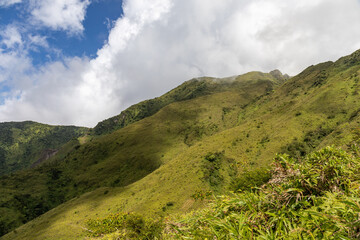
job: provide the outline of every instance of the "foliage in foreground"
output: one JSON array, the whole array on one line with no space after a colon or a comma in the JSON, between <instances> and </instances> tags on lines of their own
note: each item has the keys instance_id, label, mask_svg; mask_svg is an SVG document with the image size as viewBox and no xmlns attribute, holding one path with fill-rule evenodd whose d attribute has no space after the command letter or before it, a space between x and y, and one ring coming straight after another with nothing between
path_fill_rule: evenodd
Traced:
<instances>
[{"instance_id":1,"label":"foliage in foreground","mask_svg":"<svg viewBox=\"0 0 360 240\"><path fill-rule=\"evenodd\" d=\"M351 153L332 147L327 147L298 160L294 159L287 155L277 155L273 164L272 177L268 183L259 188L231 195L217 197L209 208L188 215L179 220L163 222L146 218L133 214L124 214L112 215L105 219L88 221L89 235L98 236L114 232L118 233L115 239L359 239L360 235L360 156L355 148Z\"/></svg>"},{"instance_id":2,"label":"foliage in foreground","mask_svg":"<svg viewBox=\"0 0 360 240\"><path fill-rule=\"evenodd\" d=\"M176 237L182 239L312 239L360 239L360 201L359 197L360 159L357 154L350 154L342 150L331 147L327 147L319 151L315 152L300 160L295 160L287 155L279 155L275 157L272 179L265 185L259 189L217 198L209 209L188 216L181 221L173 224L174 232L168 238Z\"/></svg>"}]
</instances>

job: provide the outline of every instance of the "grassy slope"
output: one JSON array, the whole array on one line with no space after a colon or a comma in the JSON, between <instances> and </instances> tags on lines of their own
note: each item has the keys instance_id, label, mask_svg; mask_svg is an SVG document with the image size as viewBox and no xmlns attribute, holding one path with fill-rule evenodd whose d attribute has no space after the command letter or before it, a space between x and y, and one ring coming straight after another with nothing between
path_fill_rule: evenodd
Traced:
<instances>
[{"instance_id":1,"label":"grassy slope","mask_svg":"<svg viewBox=\"0 0 360 240\"><path fill-rule=\"evenodd\" d=\"M0 175L8 174L16 171L27 168L36 162L41 156L44 150L53 149L57 149L70 140L75 137L77 137L84 133L88 129L71 126L52 126L28 121L26 122L14 122L0 123Z\"/></svg>"},{"instance_id":2,"label":"grassy slope","mask_svg":"<svg viewBox=\"0 0 360 240\"><path fill-rule=\"evenodd\" d=\"M182 102L170 104L151 117L138 122L104 137L118 139L126 132L128 136L142 134L143 139L142 143L136 143L137 150L153 149L153 156L161 159L161 166L151 173L127 186L110 188L100 188L72 200L58 207L7 235L2 239L30 239L36 237L40 239L52 239L84 238L85 219L103 217L112 212L125 211L136 211L151 215L155 212L161 214L183 212L195 206L190 196L197 190L226 190L233 174L232 167L237 166L240 181L242 170L253 171L259 168L266 168L276 152L287 151L301 155L325 144L334 143L340 145L349 142L356 131L359 120L358 114L360 107L358 91L359 87L359 53L357 52L334 63L330 62L310 67L275 90L246 103L234 97L239 95L235 92L222 92ZM209 174L205 157L210 152L222 152L222 169L211 173L213 177L221 178L220 183L211 185L205 175ZM147 139L155 136L162 136L153 141ZM153 133L144 131L147 125ZM132 139L127 139L126 144L133 144ZM161 150L154 143L161 142ZM210 129L218 129L214 132L206 133ZM168 202L173 202L173 206L167 206ZM192 113L197 116L195 122ZM211 124L216 124L217 128L213 128ZM178 116L188 116L183 119Z\"/></svg>"},{"instance_id":3,"label":"grassy slope","mask_svg":"<svg viewBox=\"0 0 360 240\"><path fill-rule=\"evenodd\" d=\"M227 91L235 87L240 87L232 81L235 77L219 80L214 78L204 77L190 80L185 82L179 86L165 94L159 97L141 102L130 107L122 112L118 115L100 122L95 126L92 132L96 135L102 135L124 127L130 124L140 120L146 117L152 116L154 114L164 107L175 102L193 99L201 96L210 95L215 93ZM284 81L289 78L286 74L282 75L280 71L274 70L267 76L263 74L257 73L251 77L248 75L249 78L272 79L279 83Z\"/></svg>"},{"instance_id":4,"label":"grassy slope","mask_svg":"<svg viewBox=\"0 0 360 240\"><path fill-rule=\"evenodd\" d=\"M5 224L14 224L10 228L31 219L37 210L36 203L42 203L41 210L46 210L83 193L102 187L111 187L109 193L101 196L112 196L111 192L124 191L120 188L136 182L162 166L168 170L163 170L159 176L150 181L145 180L146 185L152 183L159 185L159 178L179 180L187 170L186 166L180 167L184 160L178 156L191 149L194 144L202 139L228 128L236 125L239 110L255 98L271 90L278 80L268 74L254 72L239 77L234 81L222 80L218 83L210 83L217 86L228 85L227 91L204 96L190 100L177 102L167 106L151 117L142 120L110 134L97 137L85 137L72 141L53 158L51 162L29 171L20 172L11 176L3 177L0 181L1 191L8 193L0 196L0 211L6 212L3 216L10 216L11 219L4 220ZM188 179L187 189L181 195L187 198L199 184L203 184L200 180L196 183L196 176L190 175ZM164 199L158 202L159 194L166 192L159 189L155 190L152 209L157 210L165 205L168 200ZM28 213L18 208L26 194L31 196L27 208L33 210ZM131 194L139 203L146 200L144 193L141 189L152 191L150 187L139 186L141 202L138 196ZM175 183L161 186L172 189ZM141 205L137 204L131 208L139 209ZM173 199L180 193L174 192ZM113 207L112 211L120 210ZM181 173L177 174L179 170L183 169Z\"/></svg>"},{"instance_id":5,"label":"grassy slope","mask_svg":"<svg viewBox=\"0 0 360 240\"><path fill-rule=\"evenodd\" d=\"M359 214L360 191L359 186L359 172L360 166L359 149L355 144L347 152L329 146L299 159L294 159L287 155L280 155L276 156L272 165L272 178L260 188L252 191L246 191L236 194L230 193L226 196L218 196L209 207L176 220L167 221L167 226L163 239L360 239L360 226L358 222ZM95 236L104 233L104 229L109 229L109 224L102 228L102 223L95 220L89 227L96 232ZM128 224L117 224L112 222L118 229L126 228L128 237L134 228ZM112 235L121 236L121 231ZM159 230L157 236L162 235ZM115 228L110 232L116 232Z\"/></svg>"}]
</instances>

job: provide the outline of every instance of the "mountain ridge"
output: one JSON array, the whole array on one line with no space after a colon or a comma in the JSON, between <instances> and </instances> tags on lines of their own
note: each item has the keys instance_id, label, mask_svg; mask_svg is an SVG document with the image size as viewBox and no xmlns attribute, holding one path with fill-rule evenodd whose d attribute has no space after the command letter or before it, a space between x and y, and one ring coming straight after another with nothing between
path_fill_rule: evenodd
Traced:
<instances>
[{"instance_id":1,"label":"mountain ridge","mask_svg":"<svg viewBox=\"0 0 360 240\"><path fill-rule=\"evenodd\" d=\"M186 81L182 84L159 97L143 101L137 104L131 106L117 115L100 122L94 127L93 131L95 135L99 135L113 131L124 127L132 123L154 114L163 107L174 102L188 100L201 96L208 95L217 92L223 91L227 88L232 87L236 87L236 79L240 77L241 75L237 76L224 78L218 78L204 77L196 78ZM283 75L279 70L275 70L268 73L272 76L275 83L279 84L289 78L288 74ZM253 74L257 74L262 75L262 72L250 72L242 75L243 76ZM228 87L225 83L232 85Z\"/></svg>"},{"instance_id":2,"label":"mountain ridge","mask_svg":"<svg viewBox=\"0 0 360 240\"><path fill-rule=\"evenodd\" d=\"M251 188L267 181L270 163L277 152L284 152L299 158L326 145L333 144L345 146L356 138L360 117L358 113L360 108L359 93L360 58L356 52L335 62L327 62L311 66L289 80L275 83L272 74L263 75L257 72L242 75L242 81L238 87L230 86L220 91L170 103L151 115L133 122L108 134L87 136L81 140L73 140L62 153L57 154L46 163L30 170L0 179L0 189L8 194L0 200L0 211L6 212L15 224L7 230L13 229L16 224L16 208L6 205L15 200L9 193L15 196L26 193L20 183L27 176L32 184L39 181L38 189L34 189L32 197L39 199L53 196L53 199L63 198L52 210L2 237L1 239L47 239L51 238L64 239L83 239L86 235L86 219L102 218L117 212L135 212L152 216L158 215L165 217L174 214L182 214L205 206L206 202L196 202L192 196L205 194L209 191L216 195L232 190ZM12 187L17 184L19 189L17 193Z\"/></svg>"}]
</instances>

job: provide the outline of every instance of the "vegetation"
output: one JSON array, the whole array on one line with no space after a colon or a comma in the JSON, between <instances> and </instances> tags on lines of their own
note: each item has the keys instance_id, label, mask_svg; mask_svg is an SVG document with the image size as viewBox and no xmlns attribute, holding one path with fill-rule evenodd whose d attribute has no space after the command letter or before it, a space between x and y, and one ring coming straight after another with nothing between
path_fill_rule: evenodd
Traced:
<instances>
[{"instance_id":1,"label":"vegetation","mask_svg":"<svg viewBox=\"0 0 360 240\"><path fill-rule=\"evenodd\" d=\"M165 94L160 97L144 101L130 107L118 115L98 123L93 129L93 133L97 135L105 134L124 127L132 123L153 115L165 106L175 102L193 99L198 97L226 91L230 90L234 88L243 89L247 85L242 81L231 81L227 79L220 80L212 78L198 78L187 81L178 87ZM259 79L268 79L273 81L276 83L280 83L288 79L288 75L282 75L280 71L274 69L268 76L259 74ZM270 85L268 90L271 90Z\"/></svg>"},{"instance_id":2,"label":"vegetation","mask_svg":"<svg viewBox=\"0 0 360 240\"><path fill-rule=\"evenodd\" d=\"M342 150L331 147L326 147L299 160L295 160L287 155L278 155L275 159L273 166L272 179L265 185L260 188L228 196L220 196L212 203L210 208L193 214L189 214L186 218L172 224L174 230L173 237L184 239L311 239L358 239L360 235L359 215L360 207L359 191L360 177L359 173L360 165L359 151L348 153Z\"/></svg>"},{"instance_id":3,"label":"vegetation","mask_svg":"<svg viewBox=\"0 0 360 240\"><path fill-rule=\"evenodd\" d=\"M259 188L250 189L239 193L215 197L211 202L210 207L186 215L177 219L157 219L145 218L141 215L130 213L120 213L95 220L87 220L87 231L89 235L98 237L113 233L111 237L118 239L358 239L360 235L360 226L359 222L360 202L359 196L360 192L360 160L359 149L354 145L353 152L348 152L332 147L327 147L296 160L285 154L277 155L273 162L272 177L269 182Z\"/></svg>"},{"instance_id":4,"label":"vegetation","mask_svg":"<svg viewBox=\"0 0 360 240\"><path fill-rule=\"evenodd\" d=\"M331 129L323 129L321 125L318 129L311 131L307 132L302 140L300 142L297 138L291 143L282 148L282 152L293 156L294 157L298 158L304 156L309 153L311 152L321 143L322 139L329 135L332 131Z\"/></svg>"},{"instance_id":5,"label":"vegetation","mask_svg":"<svg viewBox=\"0 0 360 240\"><path fill-rule=\"evenodd\" d=\"M304 227L297 219L318 205L320 213L323 205L320 201L329 194L338 194L342 196L351 196L351 189L342 188L337 192L332 189L333 182L320 184L331 186L324 190L311 181L312 187L294 184L289 173L285 179L291 187L287 188L281 184L269 183L263 190L256 190L271 178L270 166L274 155L279 152L291 154L293 161L282 155L286 161L285 165L300 171L297 161L308 164L303 157L328 145L345 146L359 137L360 107L359 82L360 66L358 52L334 62L327 62L312 66L286 81L276 71L269 74L254 72L231 78L221 79L204 78L191 81L179 88L172 96L185 96L167 102L160 96L150 108L133 105L134 112L123 126L116 125L122 121L113 121L97 134L86 135L72 140L61 147L56 155L33 169L17 172L0 178L0 223L6 234L0 239L84 239L89 233L83 228L92 228L86 224L88 219L104 219L115 214L133 213L149 226L161 219L165 222L164 236L175 237L183 231L186 236L198 237L191 229L192 221L179 222L175 216L206 207L212 195L220 195L240 189L244 193L222 199L253 197L252 203L256 203L264 210L261 229L253 228L258 237L262 236L260 231L276 231L264 221L274 215L278 220L282 217L270 210L266 214L265 197L288 194L280 190L289 191L290 196L300 194L298 200L292 197L289 203L294 209L294 226ZM125 232L131 233L131 228L125 227L119 231L99 236L106 238L117 237ZM302 196L314 195L317 203L310 202L308 209ZM266 202L280 213L288 214L288 209L280 210L274 202ZM290 236L290 230L280 227L282 236ZM341 154L332 149L330 153L342 160ZM200 236L202 228L213 225L205 223L198 228ZM176 229L166 229L172 221L176 225ZM226 234L225 230L220 229L218 234ZM242 206L243 212L251 213ZM292 187L301 190L292 192ZM354 238L352 232L347 238ZM296 200L304 205L296 205ZM208 231L210 238L214 232ZM230 219L231 215L223 215Z\"/></svg>"},{"instance_id":6,"label":"vegetation","mask_svg":"<svg viewBox=\"0 0 360 240\"><path fill-rule=\"evenodd\" d=\"M94 220L88 220L87 223L88 228L87 231L89 235L94 237L98 237L104 234L116 232L116 238L121 239L134 239L145 240L156 239L160 238L164 227L164 225L161 219L155 220L150 218L146 218L138 214L133 213L129 213L125 214L118 213L118 214L111 215L106 218L102 219ZM112 236L115 237L115 235Z\"/></svg>"},{"instance_id":7,"label":"vegetation","mask_svg":"<svg viewBox=\"0 0 360 240\"><path fill-rule=\"evenodd\" d=\"M0 178L0 188L5 194L0 197L0 204L6 212L11 210L12 214L0 215L0 222L4 223L3 234L39 215L48 210L75 197L102 187L121 188L136 182L153 172L161 166L178 158L179 152L186 150L191 146L205 138L236 124L237 118L235 112L223 116L223 107L234 109L237 104L246 104L256 97L266 92L270 88L275 85L277 80L270 75L256 72L237 77L236 83L245 89L239 90L235 88L226 92L227 99L222 98L223 94L199 97L190 101L180 101L165 107L151 117L144 119L112 133L100 136L85 136L71 141L62 147L56 155L45 163L33 169L16 173ZM26 202L16 205L12 204L16 195L29 194L43 206L42 211L35 210L35 205ZM163 201L157 201L155 209L161 211L168 201L163 197ZM180 166L184 164L179 157L172 171L176 175ZM32 217L26 217L23 208L27 208ZM192 188L198 187L193 180L188 186ZM200 172L192 175L189 180L197 178ZM190 197L192 189L183 197ZM134 199L140 198L136 195L130 197ZM127 206L132 206L130 202L124 203ZM105 198L112 194L102 194ZM139 208L141 202L136 200ZM199 129L205 129L200 134ZM229 162L224 161L224 167ZM168 172L171 166L166 166ZM155 193L154 198L160 197ZM159 183L165 181L158 179ZM203 184L199 179L198 183ZM140 197L145 199L145 195Z\"/></svg>"},{"instance_id":8,"label":"vegetation","mask_svg":"<svg viewBox=\"0 0 360 240\"><path fill-rule=\"evenodd\" d=\"M42 156L47 150L58 149L73 138L76 138L85 133L88 129L71 126L51 126L28 121L26 122L16 122L0 123L0 176L20 170L25 169L33 165L34 166L46 158L46 156Z\"/></svg>"},{"instance_id":9,"label":"vegetation","mask_svg":"<svg viewBox=\"0 0 360 240\"><path fill-rule=\"evenodd\" d=\"M360 209L359 189L360 183L360 158L358 151L351 153L332 147L327 147L298 160L295 160L287 155L278 155L273 163L272 179L262 187L237 194L217 197L208 209L190 214L184 218L171 224L174 230L167 238L192 239L331 239L359 239L360 235L359 213Z\"/></svg>"}]
</instances>

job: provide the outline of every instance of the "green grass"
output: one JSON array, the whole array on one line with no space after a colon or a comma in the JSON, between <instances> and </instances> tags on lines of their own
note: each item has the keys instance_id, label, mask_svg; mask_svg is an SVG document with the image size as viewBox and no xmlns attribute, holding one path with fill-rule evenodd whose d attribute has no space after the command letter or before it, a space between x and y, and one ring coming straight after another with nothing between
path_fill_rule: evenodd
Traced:
<instances>
[{"instance_id":1,"label":"green grass","mask_svg":"<svg viewBox=\"0 0 360 240\"><path fill-rule=\"evenodd\" d=\"M159 97L141 102L130 107L118 115L100 122L94 127L93 132L96 135L102 135L124 127L142 119L153 115L164 107L172 103L182 101L193 99L202 96L210 95L216 93L237 89L243 91L249 86L248 82L251 81L264 80L268 80L274 84L278 84L286 80L289 76L284 76L278 71L274 71L269 74L267 74L256 72L249 73L238 77L230 78L218 79L206 77L194 79L187 81L176 88ZM269 85L268 90L273 89Z\"/></svg>"},{"instance_id":2,"label":"green grass","mask_svg":"<svg viewBox=\"0 0 360 240\"><path fill-rule=\"evenodd\" d=\"M240 77L229 84L237 84L240 88L228 89L227 91L203 96L193 99L176 102L163 108L154 115L132 124L110 134L99 136L84 136L65 145L54 158L34 169L16 173L10 176L3 177L0 181L0 188L10 193L0 197L0 202L4 207L18 212L19 214L13 216L11 223L6 229L10 229L35 217L36 213L42 213L58 205L84 193L103 187L115 188L128 186L141 180L161 167L165 168L160 176L150 182L162 182L166 183L166 188L172 188L183 177L182 173L194 164L189 161L186 167L185 158L192 162L194 156L190 152L199 150L190 150L200 141L237 124L237 112L245 105L258 96L266 93L277 82L271 75L254 72ZM147 196L154 195L153 203L146 205L155 211L161 210L169 200L158 201L159 195L163 196L168 190L160 188L150 194L145 191L140 191L140 197L130 199L134 204L122 203L130 208L146 210L142 202L150 200ZM190 176L187 189L174 192L174 199L180 192L187 198L198 188L207 187L202 180L203 165L199 164L199 169L193 168L199 173L183 173ZM14 204L16 196L30 194L32 201L18 204ZM225 171L218 174L223 174L225 179L228 173L227 166L232 160L227 159L223 164ZM41 211L37 211L37 207L34 202L41 204ZM202 158L208 153L203 151L197 158ZM31 214L21 211L25 205ZM184 158L178 158L182 153L186 153ZM24 184L24 176L29 176ZM164 176L172 181L166 182ZM36 184L36 188L31 186ZM110 194L103 197L107 198Z\"/></svg>"},{"instance_id":3,"label":"green grass","mask_svg":"<svg viewBox=\"0 0 360 240\"><path fill-rule=\"evenodd\" d=\"M359 239L360 224L358 222L358 214L360 210L359 188L360 184L360 150L357 145L353 144L351 149L346 151L332 147L327 147L297 159L285 154L276 156L272 164L271 179L265 184L260 187L230 194L213 197L208 207L182 216L165 217L153 214L149 217L144 214L122 212L88 219L85 223L83 229L82 236L97 237L104 239ZM207 154L204 160L214 162L222 156L218 154ZM168 202L167 206L173 206L174 202Z\"/></svg>"},{"instance_id":4,"label":"green grass","mask_svg":"<svg viewBox=\"0 0 360 240\"><path fill-rule=\"evenodd\" d=\"M360 164L359 149L355 146L356 152L347 152L331 147L327 147L298 160L295 160L287 155L278 155L275 159L272 172L272 179L260 188L240 193L217 197L207 209L189 214L179 219L167 222L173 230L166 230L163 238L170 239L358 239L360 235L360 225L357 220L360 209L359 189L360 181Z\"/></svg>"},{"instance_id":5,"label":"green grass","mask_svg":"<svg viewBox=\"0 0 360 240\"><path fill-rule=\"evenodd\" d=\"M137 114L131 116L126 124L120 126L110 122L106 128L109 134L85 136L69 143L52 159L48 163L29 171L25 171L0 179L0 187L6 194L0 196L0 204L14 223L8 230L20 225L23 214L19 209L2 204L13 201L15 195L30 193L35 200L43 199L45 205L50 203L48 209L58 206L1 238L4 239L83 239L86 235L86 223L88 219L106 218L109 214L115 214L119 212L134 212L149 217L157 216L162 217L183 213L203 207L208 201L195 201L194 196L205 196L210 191L216 194L226 193L230 190L249 189L254 186L259 186L269 179L269 171L273 156L279 152L287 152L293 154L294 158L301 159L308 153L334 143L339 146L345 146L359 136L358 128L360 103L358 94L360 66L356 53L335 63L329 62L310 67L298 75L284 82L268 74L253 72L235 78L221 79L204 78L201 82L194 80L181 87L184 96L194 96L164 103L155 102L151 112L141 104L132 108ZM198 88L203 80L205 88ZM181 90L175 96L182 96Z\"/></svg>"}]
</instances>

